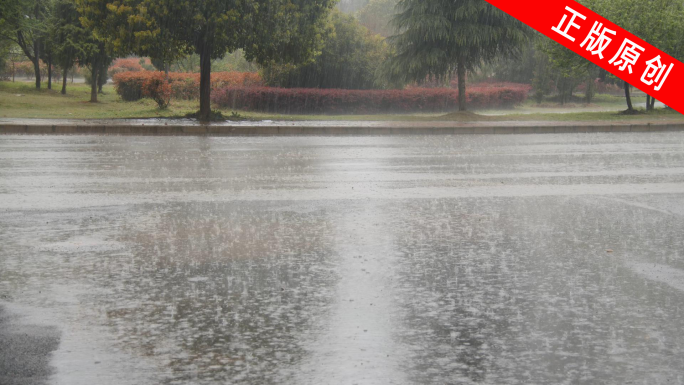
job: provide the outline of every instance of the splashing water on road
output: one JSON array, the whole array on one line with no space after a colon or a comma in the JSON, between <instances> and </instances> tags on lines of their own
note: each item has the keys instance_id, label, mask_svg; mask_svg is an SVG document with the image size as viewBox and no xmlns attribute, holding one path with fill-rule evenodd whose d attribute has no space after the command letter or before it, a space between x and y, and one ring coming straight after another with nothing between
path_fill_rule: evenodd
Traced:
<instances>
[{"instance_id":1,"label":"splashing water on road","mask_svg":"<svg viewBox=\"0 0 684 385\"><path fill-rule=\"evenodd\" d=\"M21 327L60 343L45 344L51 358L41 372L49 384L146 384L281 383L304 384L452 383L463 384L592 383L684 384L684 296L684 135L677 133L563 135L325 138L311 137L261 138L38 136L1 136L0 150L0 298L7 321L0 322L0 339Z\"/></svg>"}]
</instances>

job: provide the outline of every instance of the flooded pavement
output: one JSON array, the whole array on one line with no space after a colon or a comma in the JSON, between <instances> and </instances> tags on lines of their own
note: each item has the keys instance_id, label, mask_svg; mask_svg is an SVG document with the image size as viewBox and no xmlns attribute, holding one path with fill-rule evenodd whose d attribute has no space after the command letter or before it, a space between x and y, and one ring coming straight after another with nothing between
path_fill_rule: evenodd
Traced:
<instances>
[{"instance_id":1,"label":"flooded pavement","mask_svg":"<svg viewBox=\"0 0 684 385\"><path fill-rule=\"evenodd\" d=\"M104 384L684 384L684 133L560 134L514 136L201 138L197 137L1 136L0 144L0 347L20 328L28 338L48 338L35 362L19 362L2 383ZM35 370L34 378L20 378L20 370ZM0 354L0 369L12 355Z\"/></svg>"}]
</instances>

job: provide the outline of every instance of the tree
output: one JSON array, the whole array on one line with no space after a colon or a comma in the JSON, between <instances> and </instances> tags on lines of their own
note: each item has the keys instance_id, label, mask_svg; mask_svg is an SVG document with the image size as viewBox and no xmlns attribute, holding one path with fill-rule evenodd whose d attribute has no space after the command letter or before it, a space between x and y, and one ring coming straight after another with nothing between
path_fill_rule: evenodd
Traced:
<instances>
[{"instance_id":1,"label":"tree","mask_svg":"<svg viewBox=\"0 0 684 385\"><path fill-rule=\"evenodd\" d=\"M580 0L581 3L637 36L680 60L684 59L684 45L681 41L681 37L684 32L684 6L680 0ZM562 73L572 72L578 70L591 71L592 75L599 71L589 61L558 44L549 40L545 44L547 48L545 51L556 68ZM623 82L625 97L627 108L627 113L634 113L634 109L631 96L630 84ZM647 96L646 110L653 110L655 99Z\"/></svg>"},{"instance_id":2,"label":"tree","mask_svg":"<svg viewBox=\"0 0 684 385\"><path fill-rule=\"evenodd\" d=\"M585 82L585 102L590 104L595 92L595 81L598 77L601 69L594 64L561 45L547 38L541 38L538 42L537 47L541 52L547 56L550 65L548 69L552 73L558 93L560 103L563 104L571 98L576 87Z\"/></svg>"},{"instance_id":3,"label":"tree","mask_svg":"<svg viewBox=\"0 0 684 385\"><path fill-rule=\"evenodd\" d=\"M46 26L45 21L47 17L47 0L0 0L0 9L2 12L0 15L0 31L3 39L9 39L19 46L26 56L33 64L34 68L36 89L40 89L41 83L40 61L46 32Z\"/></svg>"},{"instance_id":4,"label":"tree","mask_svg":"<svg viewBox=\"0 0 684 385\"><path fill-rule=\"evenodd\" d=\"M106 71L112 60L106 48L103 40L99 39L94 35L92 30L83 26L80 20L81 16L73 0L52 0L50 16L45 20L46 36L44 40L44 47L42 56L48 64L48 77L51 78L51 68L53 63L59 66L62 71L62 94L66 94L67 73L77 63L90 69L89 77L97 81L91 83L91 102L97 102L97 95L107 78Z\"/></svg>"},{"instance_id":5,"label":"tree","mask_svg":"<svg viewBox=\"0 0 684 385\"><path fill-rule=\"evenodd\" d=\"M381 36L373 35L352 16L345 14L338 10L334 10L331 15L329 32L325 35L321 52L312 63L298 66L273 64L265 67L263 71L263 76L268 85L284 87L363 89L377 88L376 73L388 54L388 47Z\"/></svg>"},{"instance_id":6,"label":"tree","mask_svg":"<svg viewBox=\"0 0 684 385\"><path fill-rule=\"evenodd\" d=\"M72 0L57 0L54 5L54 10L52 16L53 19L50 24L49 34L50 44L52 48L54 61L62 70L62 75L63 79L61 93L66 95L67 79L68 72L76 64L79 59L85 56L85 53L88 48L87 43L92 43L93 39L92 32L84 29L79 20L80 16Z\"/></svg>"},{"instance_id":7,"label":"tree","mask_svg":"<svg viewBox=\"0 0 684 385\"><path fill-rule=\"evenodd\" d=\"M45 17L43 21L44 28L44 32L42 40L42 49L40 52L40 59L46 64L47 72L47 88L51 90L52 88L52 81L53 65L54 51L52 43L52 24L57 20L53 17L54 5L54 0L45 0Z\"/></svg>"},{"instance_id":8,"label":"tree","mask_svg":"<svg viewBox=\"0 0 684 385\"><path fill-rule=\"evenodd\" d=\"M82 56L78 60L80 65L88 67L90 74L91 97L90 102L94 103L98 103L98 93L102 93L102 86L107 82L107 70L113 60L108 51L104 42L96 39L93 39L84 43Z\"/></svg>"},{"instance_id":9,"label":"tree","mask_svg":"<svg viewBox=\"0 0 684 385\"><path fill-rule=\"evenodd\" d=\"M588 7L595 11L600 11L608 19L644 40L680 60L684 59L684 46L681 41L681 37L684 32L684 6L680 0L586 0ZM629 112L633 111L630 93L629 84L624 81L625 94ZM647 95L647 110L652 110L656 100Z\"/></svg>"},{"instance_id":10,"label":"tree","mask_svg":"<svg viewBox=\"0 0 684 385\"><path fill-rule=\"evenodd\" d=\"M9 74L12 78L12 82L15 82L15 77L18 71L17 64L23 60L24 55L20 48L12 42L5 41L4 43L8 43L5 47L4 55L5 63L5 69Z\"/></svg>"},{"instance_id":11,"label":"tree","mask_svg":"<svg viewBox=\"0 0 684 385\"><path fill-rule=\"evenodd\" d=\"M11 46L11 42L6 40L0 40L0 75L6 75L8 70L10 66L7 59L10 59Z\"/></svg>"},{"instance_id":12,"label":"tree","mask_svg":"<svg viewBox=\"0 0 684 385\"><path fill-rule=\"evenodd\" d=\"M167 60L195 53L200 56L200 120L208 120L211 114L210 98L211 60L221 58L227 53L243 47L247 60L263 64L274 60L284 62L303 62L314 56L320 47L319 33L333 4L334 0L320 0L315 2L308 0L202 0L188 1L166 0L75 0L85 26L94 30L97 37L104 40L110 50L123 56L129 53Z\"/></svg>"},{"instance_id":13,"label":"tree","mask_svg":"<svg viewBox=\"0 0 684 385\"><path fill-rule=\"evenodd\" d=\"M103 87L107 82L109 78L109 68L112 64L113 60L106 52L106 50L101 54L103 55L100 59L86 65L87 67L83 74L84 76L85 83L90 86L95 85L97 94L103 94ZM96 65L96 69L92 67ZM94 69L96 73L93 73Z\"/></svg>"},{"instance_id":14,"label":"tree","mask_svg":"<svg viewBox=\"0 0 684 385\"><path fill-rule=\"evenodd\" d=\"M544 55L540 53L537 47L537 42L541 34L535 33L535 37L530 39L530 41L522 47L520 55L516 57L500 57L493 65L492 70L496 79L502 81L528 84L532 83L538 70L538 65L540 60Z\"/></svg>"},{"instance_id":15,"label":"tree","mask_svg":"<svg viewBox=\"0 0 684 385\"><path fill-rule=\"evenodd\" d=\"M399 12L393 20L394 27L399 31L398 35L391 37L390 41L396 53L390 58L386 72L390 80L405 83L413 81L423 82L427 79L446 80L455 72L458 78L459 100L459 110L464 111L466 107L466 71L473 70L484 63L488 63L501 56L518 54L520 46L528 39L531 31L521 23L483 0L400 0L398 4Z\"/></svg>"}]
</instances>

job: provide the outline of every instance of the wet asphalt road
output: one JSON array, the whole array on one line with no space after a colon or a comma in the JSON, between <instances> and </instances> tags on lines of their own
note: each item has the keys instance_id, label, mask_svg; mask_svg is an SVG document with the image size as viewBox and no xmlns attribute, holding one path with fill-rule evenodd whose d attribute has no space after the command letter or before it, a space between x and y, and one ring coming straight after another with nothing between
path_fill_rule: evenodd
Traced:
<instances>
[{"instance_id":1,"label":"wet asphalt road","mask_svg":"<svg viewBox=\"0 0 684 385\"><path fill-rule=\"evenodd\" d=\"M41 136L0 136L0 384L218 384L684 384L684 134L678 133L491 136L322 138L292 137L256 138Z\"/></svg>"}]
</instances>

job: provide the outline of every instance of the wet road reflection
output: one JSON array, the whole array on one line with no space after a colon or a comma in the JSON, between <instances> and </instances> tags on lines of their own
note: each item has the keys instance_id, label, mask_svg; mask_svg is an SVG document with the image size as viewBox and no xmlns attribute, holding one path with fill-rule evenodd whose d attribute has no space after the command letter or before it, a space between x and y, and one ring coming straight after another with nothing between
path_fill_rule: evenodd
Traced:
<instances>
[{"instance_id":1,"label":"wet road reflection","mask_svg":"<svg viewBox=\"0 0 684 385\"><path fill-rule=\"evenodd\" d=\"M203 384L226 383L357 384L468 383L499 384L563 383L572 384L684 384L684 200L684 135L677 133L628 134L349 138L179 138L2 136L0 140L0 304L29 323L57 330L61 341L52 356L50 384Z\"/></svg>"}]
</instances>

